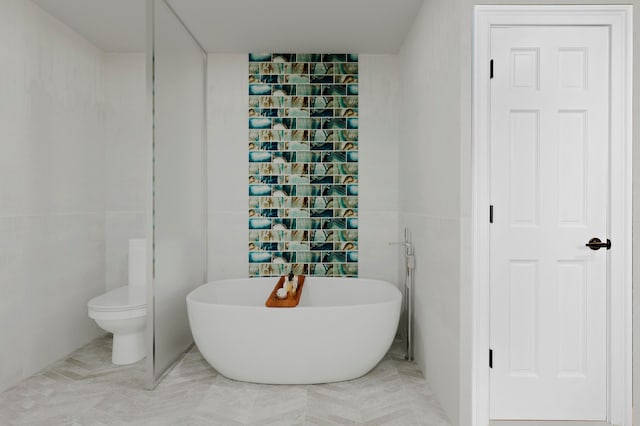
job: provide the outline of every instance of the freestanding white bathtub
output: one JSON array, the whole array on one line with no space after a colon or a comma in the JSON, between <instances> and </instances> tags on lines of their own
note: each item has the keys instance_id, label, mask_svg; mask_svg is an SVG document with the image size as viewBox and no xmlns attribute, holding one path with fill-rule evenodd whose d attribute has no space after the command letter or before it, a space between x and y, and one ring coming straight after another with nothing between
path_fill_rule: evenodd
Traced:
<instances>
[{"instance_id":1,"label":"freestanding white bathtub","mask_svg":"<svg viewBox=\"0 0 640 426\"><path fill-rule=\"evenodd\" d=\"M306 277L300 303L296 308L267 308L264 304L278 278L254 278L223 280L204 284L187 295L188 317L195 342L206 360L221 374L231 379L256 383L279 384L301 384L324 383L354 379L367 373L384 357L394 338L398 324L402 297L400 291L390 283L369 279Z\"/></svg>"}]
</instances>

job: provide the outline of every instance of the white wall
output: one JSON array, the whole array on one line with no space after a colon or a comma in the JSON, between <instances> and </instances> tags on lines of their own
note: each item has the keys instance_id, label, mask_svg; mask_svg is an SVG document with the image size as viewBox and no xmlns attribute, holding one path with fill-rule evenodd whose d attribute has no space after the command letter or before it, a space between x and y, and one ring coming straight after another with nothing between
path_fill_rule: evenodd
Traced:
<instances>
[{"instance_id":1,"label":"white wall","mask_svg":"<svg viewBox=\"0 0 640 426\"><path fill-rule=\"evenodd\" d=\"M416 251L415 291L415 357L437 397L447 412L453 424L459 424L460 290L459 262L460 258L460 170L459 159L460 151L459 58L456 54L460 40L456 20L455 1L425 1L403 45L400 55L401 62L403 103L400 130L399 158L400 226L411 229Z\"/></svg>"},{"instance_id":2,"label":"white wall","mask_svg":"<svg viewBox=\"0 0 640 426\"><path fill-rule=\"evenodd\" d=\"M145 208L147 200L145 180L150 161L147 156L146 152L150 129L146 127L146 60L144 54L104 54L104 75L105 97L104 107L105 141L104 147L105 159L105 196L106 288L111 289L128 284L128 238L143 238L145 234L146 213Z\"/></svg>"},{"instance_id":3,"label":"white wall","mask_svg":"<svg viewBox=\"0 0 640 426\"><path fill-rule=\"evenodd\" d=\"M208 281L227 278L239 278L248 276L248 101L248 58L246 54L209 54L207 58L208 64L208 200Z\"/></svg>"},{"instance_id":4,"label":"white wall","mask_svg":"<svg viewBox=\"0 0 640 426\"><path fill-rule=\"evenodd\" d=\"M145 59L143 54L106 54L30 2L3 0L0 5L0 183L0 298L0 384L0 392L104 333L87 315L86 301L104 291L127 283L128 238L144 236L145 168L148 162L144 150L148 132L143 117L145 105Z\"/></svg>"},{"instance_id":5,"label":"white wall","mask_svg":"<svg viewBox=\"0 0 640 426\"><path fill-rule=\"evenodd\" d=\"M0 4L0 145L0 296L0 390L7 388L94 338L102 332L87 316L86 301L105 289L103 126L101 117L102 53L83 39L26 0L3 0Z\"/></svg>"},{"instance_id":6,"label":"white wall","mask_svg":"<svg viewBox=\"0 0 640 426\"><path fill-rule=\"evenodd\" d=\"M397 55L359 55L359 62L359 209L359 276L384 280L398 284L398 266L400 249L387 243L402 240L398 235L399 181L398 144L400 136L399 131L401 108L400 73L399 63Z\"/></svg>"},{"instance_id":7,"label":"white wall","mask_svg":"<svg viewBox=\"0 0 640 426\"><path fill-rule=\"evenodd\" d=\"M208 211L209 245L208 280L248 276L248 59L246 54L208 54ZM388 242L397 240L398 217L397 213L398 157L399 76L397 56L360 55L359 78L359 251L359 276L397 282L398 266L397 248L387 246Z\"/></svg>"}]
</instances>

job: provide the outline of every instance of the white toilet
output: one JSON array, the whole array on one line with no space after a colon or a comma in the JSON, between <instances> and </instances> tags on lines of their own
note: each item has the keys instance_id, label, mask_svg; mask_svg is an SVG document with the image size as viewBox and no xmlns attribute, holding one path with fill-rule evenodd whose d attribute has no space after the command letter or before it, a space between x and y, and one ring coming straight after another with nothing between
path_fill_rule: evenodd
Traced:
<instances>
[{"instance_id":1,"label":"white toilet","mask_svg":"<svg viewBox=\"0 0 640 426\"><path fill-rule=\"evenodd\" d=\"M88 301L88 315L103 329L113 334L112 363L122 365L134 363L145 357L146 353L145 344L146 312L146 239L129 239L129 284L112 290Z\"/></svg>"}]
</instances>

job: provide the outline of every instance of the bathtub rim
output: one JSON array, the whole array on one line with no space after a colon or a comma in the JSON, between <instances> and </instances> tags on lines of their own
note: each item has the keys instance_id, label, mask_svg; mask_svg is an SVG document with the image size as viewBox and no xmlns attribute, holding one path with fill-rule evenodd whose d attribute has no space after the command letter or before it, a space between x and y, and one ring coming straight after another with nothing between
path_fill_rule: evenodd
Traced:
<instances>
[{"instance_id":1,"label":"bathtub rim","mask_svg":"<svg viewBox=\"0 0 640 426\"><path fill-rule=\"evenodd\" d=\"M329 277L319 276L315 278L343 280L364 280L382 284L389 287L396 292L391 297L380 302L370 303L359 303L344 305L305 306L296 306L292 308L274 308L263 305L243 305L207 302L200 300L194 299L193 294L205 286L216 285L238 281L272 278L277 280L278 277L259 277L231 278L212 281L202 284L188 293L186 297L186 302L193 304L238 309L257 309L281 311L292 310L303 310L342 309L352 309L362 307L368 307L393 303L397 300L402 301L403 295L399 288L394 284L390 282L378 279L358 277ZM309 278L313 278L313 276L305 276L305 280ZM268 299L269 294L265 294L265 302L267 297Z\"/></svg>"}]
</instances>

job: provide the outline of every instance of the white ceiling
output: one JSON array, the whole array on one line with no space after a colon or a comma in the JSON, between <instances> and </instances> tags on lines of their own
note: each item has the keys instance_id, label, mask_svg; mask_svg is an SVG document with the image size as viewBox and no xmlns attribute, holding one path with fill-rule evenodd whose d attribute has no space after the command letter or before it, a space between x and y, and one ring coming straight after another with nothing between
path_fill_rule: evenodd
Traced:
<instances>
[{"instance_id":1,"label":"white ceiling","mask_svg":"<svg viewBox=\"0 0 640 426\"><path fill-rule=\"evenodd\" d=\"M96 46L106 51L113 52L145 52L145 18L146 4L145 0L31 0L42 8L79 33Z\"/></svg>"},{"instance_id":2,"label":"white ceiling","mask_svg":"<svg viewBox=\"0 0 640 426\"><path fill-rule=\"evenodd\" d=\"M340 52L369 53L397 53L423 0L167 0L171 6L206 50L210 52L246 53L251 52ZM109 52L143 52L145 48L145 0L31 0L67 25L74 29L98 47Z\"/></svg>"}]
</instances>

